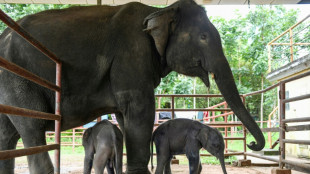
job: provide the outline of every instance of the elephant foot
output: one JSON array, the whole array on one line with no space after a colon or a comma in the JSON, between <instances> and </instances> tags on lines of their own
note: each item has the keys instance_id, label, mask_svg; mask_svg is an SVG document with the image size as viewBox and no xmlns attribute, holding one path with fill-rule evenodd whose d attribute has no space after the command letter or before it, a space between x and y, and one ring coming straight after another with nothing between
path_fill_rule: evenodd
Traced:
<instances>
[{"instance_id":1,"label":"elephant foot","mask_svg":"<svg viewBox=\"0 0 310 174\"><path fill-rule=\"evenodd\" d=\"M142 169L130 169L132 170L127 169L126 174L151 174L151 172L147 169L149 168L144 168Z\"/></svg>"}]
</instances>

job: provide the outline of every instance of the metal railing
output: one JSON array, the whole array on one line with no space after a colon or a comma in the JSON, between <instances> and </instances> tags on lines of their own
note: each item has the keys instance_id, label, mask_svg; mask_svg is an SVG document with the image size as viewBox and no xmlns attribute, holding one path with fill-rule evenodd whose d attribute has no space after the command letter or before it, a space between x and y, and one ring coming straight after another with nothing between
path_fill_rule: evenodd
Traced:
<instances>
[{"instance_id":1,"label":"metal railing","mask_svg":"<svg viewBox=\"0 0 310 174\"><path fill-rule=\"evenodd\" d=\"M309 125L288 126L287 127L286 123L301 122L310 121L310 116L308 117L286 119L285 114L285 104L291 102L302 100L310 98L310 94L307 94L300 96L286 99L285 94L285 84L289 82L309 76L310 76L310 71L305 73L289 78L271 86L263 90L258 91L243 95L243 96L247 96L259 94L263 93L276 87L280 88L279 94L280 102L280 126L278 129L280 134L279 137L280 151L280 155L279 160L272 158L262 156L255 154L245 152L245 155L247 155L276 162L278 162L281 169L287 164L301 168L310 171L310 164L307 164L293 161L285 159L286 155L285 148L285 144L287 143L302 144L310 145L310 141L308 140L296 140L286 139L285 136L286 132L293 131L302 131L309 130Z\"/></svg>"},{"instance_id":2,"label":"metal railing","mask_svg":"<svg viewBox=\"0 0 310 174\"><path fill-rule=\"evenodd\" d=\"M309 21L310 14L303 19L285 31L267 44L268 52L268 71L270 72L274 69L276 69L283 65L293 61L304 56L309 55L310 51L310 19Z\"/></svg>"},{"instance_id":3,"label":"metal railing","mask_svg":"<svg viewBox=\"0 0 310 174\"><path fill-rule=\"evenodd\" d=\"M23 149L15 150L6 150L0 152L0 160L4 160L22 156L31 155L52 150L55 150L55 173L60 173L60 124L61 116L60 112L61 90L61 61L50 51L34 38L7 15L0 9L0 19L22 37L41 52L49 58L56 63L56 85L55 85L48 81L32 73L13 63L8 61L0 56L0 66L7 70L20 76L48 89L55 91L55 114L46 113L37 111L0 104L0 113L28 117L37 118L42 119L55 120L55 144L27 148Z\"/></svg>"},{"instance_id":4,"label":"metal railing","mask_svg":"<svg viewBox=\"0 0 310 174\"><path fill-rule=\"evenodd\" d=\"M300 131L309 130L310 125L287 126L286 123L303 122L310 121L310 117L295 118L289 119L285 119L285 103L310 98L310 93L302 96L286 99L283 93L285 84L292 81L305 77L310 76L310 72L306 72L306 73L296 76L275 84L262 90L261 90L241 95L240 96L245 104L246 97L247 97L264 93L280 86L281 95L279 109L280 107L281 113L280 128L271 128L276 130L271 132L279 132L281 133L279 141L280 145L280 155L279 159L263 156L256 154L247 152L246 145L246 130L241 122L229 122L226 118L227 122L213 122L212 118L223 117L227 117L228 114L221 114L213 116L207 118L207 119L212 122L206 123L206 118L202 119L196 119L199 121L204 121L204 124L208 125L212 127L221 128L242 127L243 137L228 137L226 132L224 137L225 143L225 156L243 155L245 160L249 156L250 156L267 160L279 163L280 167L283 168L284 164L287 164L305 169L309 169L310 165L292 161L285 159L285 143L304 144L310 145L310 140L297 140L285 139L285 133L289 131ZM175 98L188 97L197 97L201 98L222 97L222 95L206 94L208 95L154 95L158 98L163 97L170 98L171 103L172 103L170 108L162 108L158 107L155 112L160 112L164 111L171 112L171 116L175 117L173 113L180 111L207 111L211 112L216 111L226 112L228 113L232 110L228 108L215 108L218 106L223 105L223 103L218 104L213 107L204 108L188 109L180 109L175 107L176 105ZM232 152L229 148L228 150L227 140L243 140L243 151L239 152ZM277 107L270 113L269 117L278 109ZM201 154L201 156L211 156L208 154ZM159 123L155 123L154 127L160 125ZM77 144L71 143L77 146L81 144ZM75 136L75 138L80 137L82 136ZM263 132L269 132L268 130ZM266 129L271 129L269 128L263 128Z\"/></svg>"},{"instance_id":5,"label":"metal railing","mask_svg":"<svg viewBox=\"0 0 310 174\"><path fill-rule=\"evenodd\" d=\"M223 102L217 105L212 106L207 108L203 108L185 109L175 108L175 98L189 97L198 98L208 98L223 97L222 95L214 94L206 94L202 95L202 94L180 95L174 95L158 94L160 95L155 95L156 98L162 98L162 97L171 99L171 107L169 108L160 108L159 104L156 112L166 111L167 112L171 112L171 119L175 119L175 112L182 111L206 111L211 112L220 111L225 113L218 115L213 114L213 116L201 119L196 119L196 120L205 122L204 123L204 124L215 128L224 128L224 137L225 147L225 156L229 156L242 155L244 156L244 159L246 159L246 155L243 153L246 152L246 133L247 131L241 122L228 122L227 116L234 114L230 108L227 108L227 104L225 105L226 102ZM228 144L228 140L242 140L243 142L243 152L230 152L229 154ZM232 128L233 127L242 127L243 136L241 137L228 137L228 128ZM214 119L219 117L224 117L224 122L220 122L216 123ZM206 119L213 120L212 123L205 123ZM211 156L208 154L201 154L201 156ZM225 108L217 108L218 106L222 106L223 104ZM155 123L155 126L161 125L159 123ZM243 100L244 101L245 101L243 97L244 96L240 96Z\"/></svg>"}]
</instances>

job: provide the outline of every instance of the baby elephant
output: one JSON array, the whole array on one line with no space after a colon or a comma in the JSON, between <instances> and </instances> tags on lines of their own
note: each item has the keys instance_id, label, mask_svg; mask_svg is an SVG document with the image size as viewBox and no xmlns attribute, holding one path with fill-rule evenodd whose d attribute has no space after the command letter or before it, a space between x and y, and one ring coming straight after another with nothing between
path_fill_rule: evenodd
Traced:
<instances>
[{"instance_id":1,"label":"baby elephant","mask_svg":"<svg viewBox=\"0 0 310 174\"><path fill-rule=\"evenodd\" d=\"M94 163L95 174L103 174L105 166L109 174L114 174L114 168L116 174L122 174L122 168L123 146L123 136L120 130L114 125L107 120L103 120L95 125L95 126L90 128L86 130L83 136L83 145L85 150L84 169L84 174L91 174L92 164Z\"/></svg>"},{"instance_id":2,"label":"baby elephant","mask_svg":"<svg viewBox=\"0 0 310 174\"><path fill-rule=\"evenodd\" d=\"M165 174L171 174L170 162L174 154L175 155L182 154L186 154L189 161L190 170L190 174L197 174L201 173L202 167L200 161L200 156L199 152L202 147L214 156L218 158L220 161L223 172L225 174L227 173L224 162L224 143L223 138L221 134L218 130L205 125L197 121L192 120L188 119L173 119L175 120L170 120L162 124L154 131L151 142L151 154L153 154L153 140L156 146L157 159L157 163L156 174L162 174L165 170ZM153 155L151 155L151 160L152 168L153 170Z\"/></svg>"}]
</instances>

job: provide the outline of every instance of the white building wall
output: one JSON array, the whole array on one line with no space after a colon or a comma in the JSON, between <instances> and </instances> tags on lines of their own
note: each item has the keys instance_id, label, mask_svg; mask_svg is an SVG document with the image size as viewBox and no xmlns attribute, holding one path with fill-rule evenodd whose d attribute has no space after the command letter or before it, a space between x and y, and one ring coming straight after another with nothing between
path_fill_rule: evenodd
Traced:
<instances>
[{"instance_id":1,"label":"white building wall","mask_svg":"<svg viewBox=\"0 0 310 174\"><path fill-rule=\"evenodd\" d=\"M286 111L286 118L291 118L310 117L310 99L305 99L307 100L303 100L294 102L291 102L285 106L287 107ZM290 82L286 84L286 95L289 95L288 98L296 97L301 95L310 94L310 78L309 76L304 78ZM286 144L286 151L287 155L295 156L304 157L310 158L310 146L306 145L305 145ZM295 132L287 132L286 135L286 139L305 140L310 140L310 131L297 131ZM310 124L310 122L304 122L300 123L288 123L288 126L307 124Z\"/></svg>"}]
</instances>

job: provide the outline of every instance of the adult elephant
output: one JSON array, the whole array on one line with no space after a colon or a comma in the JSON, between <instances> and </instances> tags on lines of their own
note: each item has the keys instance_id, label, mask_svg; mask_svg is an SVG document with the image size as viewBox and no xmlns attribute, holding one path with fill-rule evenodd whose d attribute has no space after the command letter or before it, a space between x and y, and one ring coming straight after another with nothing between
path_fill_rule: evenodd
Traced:
<instances>
[{"instance_id":1,"label":"adult elephant","mask_svg":"<svg viewBox=\"0 0 310 174\"><path fill-rule=\"evenodd\" d=\"M150 153L149 145L153 129L155 104L154 99L154 90L159 84L161 78L166 76L169 72L174 71L190 76L199 76L208 87L209 85L208 74L213 72L215 81L224 97L234 112L256 139L257 143L252 142L248 148L255 150L261 150L265 143L264 138L259 128L245 108L240 98L228 63L222 49L219 33L209 20L204 9L191 0L181 0L164 9L147 6L137 2L113 7L105 6L75 7L62 10L51 10L27 16L18 21L21 26L57 55L63 63L62 78L61 130L66 130L87 123L100 115L115 112L125 138L127 153L127 173L148 173L148 165ZM0 76L0 103L52 113L54 112L55 97L53 92L1 69ZM0 56L5 58L17 64L50 81L55 81L55 64L30 45L10 29L6 29L0 37ZM25 146L28 147L46 144L45 137L45 131L54 129L54 121L33 119L1 114L0 119L0 150L15 149L18 137L21 137ZM53 166L47 152L35 155L28 156L29 170L33 173L53 173ZM14 160L0 161L0 174L6 174L13 173Z\"/></svg>"}]
</instances>

